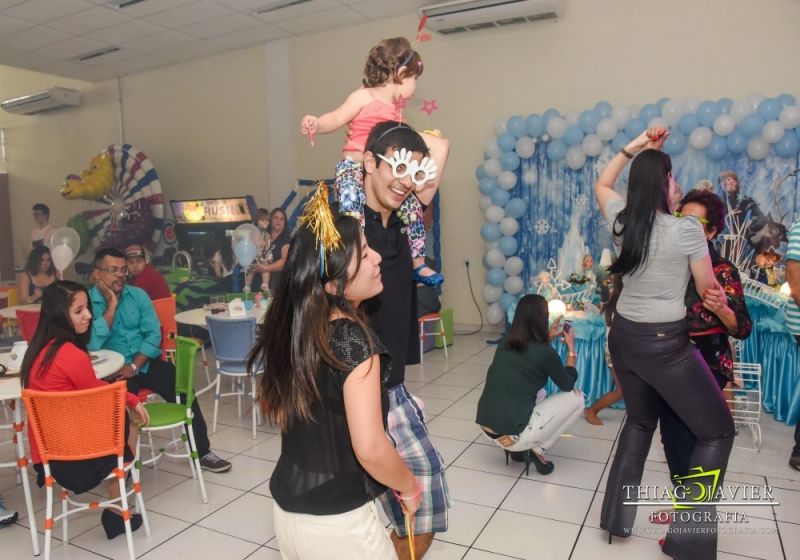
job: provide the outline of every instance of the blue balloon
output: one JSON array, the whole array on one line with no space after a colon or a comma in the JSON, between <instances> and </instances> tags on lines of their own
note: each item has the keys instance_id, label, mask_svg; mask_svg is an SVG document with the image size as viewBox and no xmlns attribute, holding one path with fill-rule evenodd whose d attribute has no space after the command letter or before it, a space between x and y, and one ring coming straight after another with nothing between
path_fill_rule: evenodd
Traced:
<instances>
[{"instance_id":1,"label":"blue balloon","mask_svg":"<svg viewBox=\"0 0 800 560\"><path fill-rule=\"evenodd\" d=\"M546 150L546 154L548 158L552 161L559 161L565 158L566 154L568 150L568 147L565 141L561 139L556 139L549 142Z\"/></svg>"},{"instance_id":2,"label":"blue balloon","mask_svg":"<svg viewBox=\"0 0 800 560\"><path fill-rule=\"evenodd\" d=\"M504 133L498 137L497 142L500 149L504 152L509 152L515 149L516 143L516 139L513 135L508 133Z\"/></svg>"},{"instance_id":3,"label":"blue balloon","mask_svg":"<svg viewBox=\"0 0 800 560\"><path fill-rule=\"evenodd\" d=\"M794 158L800 149L800 141L796 132L792 130L787 130L785 133L783 138L777 143L773 145L776 155L782 158Z\"/></svg>"},{"instance_id":4,"label":"blue balloon","mask_svg":"<svg viewBox=\"0 0 800 560\"><path fill-rule=\"evenodd\" d=\"M559 111L556 110L552 108L546 110L543 115L543 119L545 127L546 128L547 123L553 118L561 116Z\"/></svg>"},{"instance_id":5,"label":"blue balloon","mask_svg":"<svg viewBox=\"0 0 800 560\"><path fill-rule=\"evenodd\" d=\"M581 143L583 139L584 133L580 126L572 125L567 128L564 135L563 139L566 144L570 146L577 145Z\"/></svg>"},{"instance_id":6,"label":"blue balloon","mask_svg":"<svg viewBox=\"0 0 800 560\"><path fill-rule=\"evenodd\" d=\"M514 237L508 236L503 236L498 243L498 247L501 252L507 257L513 256L517 252L518 246L518 242Z\"/></svg>"},{"instance_id":7,"label":"blue balloon","mask_svg":"<svg viewBox=\"0 0 800 560\"><path fill-rule=\"evenodd\" d=\"M719 99L717 103L722 113L728 114L734 102L729 98L725 97L720 99Z\"/></svg>"},{"instance_id":8,"label":"blue balloon","mask_svg":"<svg viewBox=\"0 0 800 560\"><path fill-rule=\"evenodd\" d=\"M530 137L536 138L542 135L546 132L545 121L540 115L536 114L530 114L526 120L527 132Z\"/></svg>"},{"instance_id":9,"label":"blue balloon","mask_svg":"<svg viewBox=\"0 0 800 560\"><path fill-rule=\"evenodd\" d=\"M490 196L493 204L498 206L503 207L509 202L510 198L509 192L504 189L498 187L491 192Z\"/></svg>"},{"instance_id":10,"label":"blue balloon","mask_svg":"<svg viewBox=\"0 0 800 560\"><path fill-rule=\"evenodd\" d=\"M704 101L698 106L697 115L699 121L702 125L711 128L713 125L714 121L722 112L717 103L713 101Z\"/></svg>"},{"instance_id":11,"label":"blue balloon","mask_svg":"<svg viewBox=\"0 0 800 560\"><path fill-rule=\"evenodd\" d=\"M488 283L494 286L502 287L507 275L502 268L493 268L487 272L487 279Z\"/></svg>"},{"instance_id":12,"label":"blue balloon","mask_svg":"<svg viewBox=\"0 0 800 560\"><path fill-rule=\"evenodd\" d=\"M728 146L725 138L718 135L714 134L710 143L705 151L707 157L712 160L716 161L725 157L728 152Z\"/></svg>"},{"instance_id":13,"label":"blue balloon","mask_svg":"<svg viewBox=\"0 0 800 560\"><path fill-rule=\"evenodd\" d=\"M659 107L654 104L647 104L642 107L639 114L639 118L644 122L646 126L649 121L654 118L660 116L660 111ZM637 135L642 133L640 131Z\"/></svg>"},{"instance_id":14,"label":"blue balloon","mask_svg":"<svg viewBox=\"0 0 800 560\"><path fill-rule=\"evenodd\" d=\"M257 248L255 243L249 238L242 238L235 241L232 246L233 252L236 257L237 262L243 267L246 268L253 262L256 256Z\"/></svg>"},{"instance_id":15,"label":"blue balloon","mask_svg":"<svg viewBox=\"0 0 800 560\"><path fill-rule=\"evenodd\" d=\"M663 110L663 106L668 102L669 102L669 98L663 97L658 100L656 104L659 109L659 111Z\"/></svg>"},{"instance_id":16,"label":"blue balloon","mask_svg":"<svg viewBox=\"0 0 800 560\"><path fill-rule=\"evenodd\" d=\"M594 110L599 119L607 118L611 117L613 111L613 107L609 102L605 101L600 101L595 105Z\"/></svg>"},{"instance_id":17,"label":"blue balloon","mask_svg":"<svg viewBox=\"0 0 800 560\"><path fill-rule=\"evenodd\" d=\"M629 120L624 129L626 135L630 138L634 138L640 135L646 128L646 122L642 117L639 117Z\"/></svg>"},{"instance_id":18,"label":"blue balloon","mask_svg":"<svg viewBox=\"0 0 800 560\"><path fill-rule=\"evenodd\" d=\"M744 153L746 151L748 139L737 129L726 137L726 142L728 150L736 155Z\"/></svg>"},{"instance_id":19,"label":"blue balloon","mask_svg":"<svg viewBox=\"0 0 800 560\"><path fill-rule=\"evenodd\" d=\"M482 164L476 167L475 174L476 178L480 180L481 179L487 176L487 175Z\"/></svg>"},{"instance_id":20,"label":"blue balloon","mask_svg":"<svg viewBox=\"0 0 800 560\"><path fill-rule=\"evenodd\" d=\"M750 138L757 136L761 134L765 123L764 119L758 114L750 114L743 119L739 125L738 130L740 130L745 137Z\"/></svg>"},{"instance_id":21,"label":"blue balloon","mask_svg":"<svg viewBox=\"0 0 800 560\"><path fill-rule=\"evenodd\" d=\"M506 152L508 153L503 153L500 159L501 166L503 170L510 171L516 170L520 164L520 158L513 152Z\"/></svg>"},{"instance_id":22,"label":"blue balloon","mask_svg":"<svg viewBox=\"0 0 800 560\"><path fill-rule=\"evenodd\" d=\"M517 198L513 198L506 204L505 208L506 216L518 219L522 217L526 213L527 209L527 203L523 199Z\"/></svg>"},{"instance_id":23,"label":"blue balloon","mask_svg":"<svg viewBox=\"0 0 800 560\"><path fill-rule=\"evenodd\" d=\"M518 138L527 134L527 127L525 119L520 116L513 116L508 119L506 126L508 132L516 138Z\"/></svg>"},{"instance_id":24,"label":"blue balloon","mask_svg":"<svg viewBox=\"0 0 800 560\"><path fill-rule=\"evenodd\" d=\"M479 189L482 194L486 195L490 195L495 189L499 188L496 178L492 177L485 177L479 180Z\"/></svg>"},{"instance_id":25,"label":"blue balloon","mask_svg":"<svg viewBox=\"0 0 800 560\"><path fill-rule=\"evenodd\" d=\"M685 150L687 143L687 138L681 131L676 129L677 130L672 130L663 145L663 151L672 156L680 154Z\"/></svg>"},{"instance_id":26,"label":"blue balloon","mask_svg":"<svg viewBox=\"0 0 800 560\"><path fill-rule=\"evenodd\" d=\"M679 121L678 126L681 132L688 136L695 129L699 126L699 120L695 114L691 113L687 113L682 116Z\"/></svg>"},{"instance_id":27,"label":"blue balloon","mask_svg":"<svg viewBox=\"0 0 800 560\"><path fill-rule=\"evenodd\" d=\"M582 112L579 117L578 123L581 129L587 134L592 134L596 132L597 125L600 119L595 111L591 111L587 110Z\"/></svg>"},{"instance_id":28,"label":"blue balloon","mask_svg":"<svg viewBox=\"0 0 800 560\"><path fill-rule=\"evenodd\" d=\"M613 152L617 152L626 145L630 142L630 138L623 132L618 132L616 136L612 139L611 146Z\"/></svg>"},{"instance_id":29,"label":"blue balloon","mask_svg":"<svg viewBox=\"0 0 800 560\"><path fill-rule=\"evenodd\" d=\"M776 99L767 98L760 102L757 108L758 114L766 121L777 120L783 108L782 102Z\"/></svg>"},{"instance_id":30,"label":"blue balloon","mask_svg":"<svg viewBox=\"0 0 800 560\"><path fill-rule=\"evenodd\" d=\"M785 93L778 96L777 99L782 105L784 107L793 105L797 105L797 101L795 97L790 94Z\"/></svg>"},{"instance_id":31,"label":"blue balloon","mask_svg":"<svg viewBox=\"0 0 800 560\"><path fill-rule=\"evenodd\" d=\"M484 240L488 242L498 241L502 237L502 233L500 229L499 224L493 223L484 223L481 227L481 235Z\"/></svg>"},{"instance_id":32,"label":"blue balloon","mask_svg":"<svg viewBox=\"0 0 800 560\"><path fill-rule=\"evenodd\" d=\"M509 307L513 304L515 300L515 296L505 292L500 296L499 303L500 306L503 311L507 311Z\"/></svg>"}]
</instances>

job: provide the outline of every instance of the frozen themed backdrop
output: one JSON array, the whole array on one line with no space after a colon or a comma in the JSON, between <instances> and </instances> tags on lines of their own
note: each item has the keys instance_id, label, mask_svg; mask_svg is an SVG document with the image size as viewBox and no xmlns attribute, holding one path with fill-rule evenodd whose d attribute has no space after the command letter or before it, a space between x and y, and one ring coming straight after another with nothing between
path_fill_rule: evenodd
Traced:
<instances>
[{"instance_id":1,"label":"frozen themed backdrop","mask_svg":"<svg viewBox=\"0 0 800 560\"><path fill-rule=\"evenodd\" d=\"M584 252L591 255L597 266L603 249L611 247L610 230L595 204L593 188L599 173L613 154L648 127L665 126L671 130L663 149L672 156L674 176L685 192L696 187L712 188L750 223L744 255L749 262L755 252L773 247L782 255L785 251L786 229L800 214L800 191L798 183L800 140L800 109L794 96L785 93L773 99L756 93L742 100L663 99L643 106L615 107L603 100L588 110L563 115L553 108L539 114L498 119L495 125L496 137L486 142L484 162L475 170L481 195L480 205L487 219L480 229L487 246L483 262L488 274L483 296L488 305L488 322L500 323L519 295L538 288L541 271L551 270L563 281L572 274L581 275ZM727 192L719 182L721 172L731 169L739 178L739 193ZM618 190L624 193L628 170L621 177Z\"/></svg>"}]
</instances>

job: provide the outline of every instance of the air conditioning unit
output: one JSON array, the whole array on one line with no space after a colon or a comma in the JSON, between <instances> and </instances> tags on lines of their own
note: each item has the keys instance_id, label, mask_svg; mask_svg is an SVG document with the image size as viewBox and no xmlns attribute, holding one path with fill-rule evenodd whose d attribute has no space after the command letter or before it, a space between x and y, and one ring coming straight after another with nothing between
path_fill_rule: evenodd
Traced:
<instances>
[{"instance_id":1,"label":"air conditioning unit","mask_svg":"<svg viewBox=\"0 0 800 560\"><path fill-rule=\"evenodd\" d=\"M59 87L54 87L43 91L6 100L0 102L0 107L8 112L16 114L31 115L61 109L67 107L76 106L80 105L82 95L82 91Z\"/></svg>"},{"instance_id":2,"label":"air conditioning unit","mask_svg":"<svg viewBox=\"0 0 800 560\"><path fill-rule=\"evenodd\" d=\"M442 34L449 34L498 27L518 23L558 18L563 8L563 0L454 0L420 8L418 13L420 17L427 16L427 27Z\"/></svg>"}]
</instances>

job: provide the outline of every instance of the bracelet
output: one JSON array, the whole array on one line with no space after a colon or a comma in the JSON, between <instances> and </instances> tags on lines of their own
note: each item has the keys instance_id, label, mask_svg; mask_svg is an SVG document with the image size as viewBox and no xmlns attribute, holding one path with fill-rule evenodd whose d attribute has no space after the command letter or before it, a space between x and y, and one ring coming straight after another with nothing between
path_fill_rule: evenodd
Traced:
<instances>
[{"instance_id":1,"label":"bracelet","mask_svg":"<svg viewBox=\"0 0 800 560\"><path fill-rule=\"evenodd\" d=\"M422 491L422 487L419 480L415 479L417 489L416 493L412 496L408 497L403 497L400 493L393 489L392 492L397 499L403 501L412 501L419 497Z\"/></svg>"},{"instance_id":2,"label":"bracelet","mask_svg":"<svg viewBox=\"0 0 800 560\"><path fill-rule=\"evenodd\" d=\"M623 147L622 147L619 152L619 153L623 155L627 158L629 159L633 159L634 157L634 155L629 152Z\"/></svg>"},{"instance_id":3,"label":"bracelet","mask_svg":"<svg viewBox=\"0 0 800 560\"><path fill-rule=\"evenodd\" d=\"M567 357L570 358L577 358L577 353L573 352L568 352Z\"/></svg>"}]
</instances>

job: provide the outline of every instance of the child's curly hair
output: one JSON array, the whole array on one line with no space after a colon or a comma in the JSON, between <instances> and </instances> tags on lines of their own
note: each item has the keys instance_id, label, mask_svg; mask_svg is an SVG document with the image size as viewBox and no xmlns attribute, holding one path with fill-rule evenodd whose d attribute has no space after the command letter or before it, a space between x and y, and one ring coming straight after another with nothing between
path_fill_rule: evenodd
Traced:
<instances>
[{"instance_id":1,"label":"child's curly hair","mask_svg":"<svg viewBox=\"0 0 800 560\"><path fill-rule=\"evenodd\" d=\"M421 58L406 38L399 37L397 38L385 39L371 49L364 67L364 77L362 81L363 87L376 87L385 85L390 82L401 83L402 79L421 75L423 71L423 66ZM401 75L400 70L403 66L405 69Z\"/></svg>"}]
</instances>

